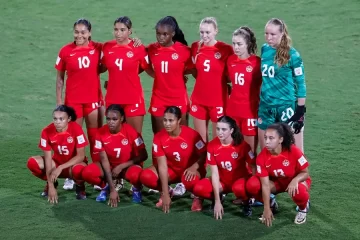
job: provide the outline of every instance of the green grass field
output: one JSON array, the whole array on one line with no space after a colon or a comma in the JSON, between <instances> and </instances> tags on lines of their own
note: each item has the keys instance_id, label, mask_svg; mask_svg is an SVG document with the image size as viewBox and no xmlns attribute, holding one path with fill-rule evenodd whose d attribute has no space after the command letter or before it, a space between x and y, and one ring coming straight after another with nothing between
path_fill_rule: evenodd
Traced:
<instances>
[{"instance_id":1,"label":"green grass field","mask_svg":"<svg viewBox=\"0 0 360 240\"><path fill-rule=\"evenodd\" d=\"M1 0L0 21L2 35L0 55L0 132L0 157L2 164L0 172L0 239L217 239L360 239L359 210L358 156L360 104L358 95L360 91L359 76L359 66L356 55L359 48L360 10L360 0L333 0L325 1L311 0L235 1L223 0L171 1L167 0L149 1L99 1L93 0L81 1L59 0L47 1ZM261 208L255 209L254 216L249 219L242 217L239 208L231 204L232 194L226 198L224 220L215 222L209 211L194 213L190 212L191 201L188 194L184 198L174 199L170 214L166 215L154 207L158 196L144 193L144 204L133 205L126 190L121 191L121 202L118 208L112 209L106 205L95 202L96 192L89 188L87 201L75 201L74 193L59 190L60 204L52 206L39 196L45 183L32 176L25 166L29 156L42 153L37 147L40 130L51 121L51 114L55 104L55 72L54 65L59 48L72 40L72 23L80 17L85 17L91 20L93 27L93 40L104 41L112 38L112 25L115 18L127 14L132 19L136 35L146 44L155 41L154 25L162 16L175 15L189 43L198 39L198 24L204 16L217 16L220 29L218 39L230 43L232 31L242 25L248 25L254 29L260 46L264 41L263 28L268 18L277 17L284 19L288 25L294 44L304 59L308 91L307 103L308 109L305 136L305 151L310 161L313 186L311 193L312 208L306 224L298 226L293 223L295 214L294 205L285 193L278 197L281 211L276 217L273 227L267 228L258 222L257 215L263 212ZM150 151L152 137L150 119L147 114L144 125L144 138ZM147 101L151 93L152 80L142 73L142 80ZM188 84L189 92L194 84L192 79ZM204 209L208 208L209 202L205 202Z\"/></svg>"}]
</instances>

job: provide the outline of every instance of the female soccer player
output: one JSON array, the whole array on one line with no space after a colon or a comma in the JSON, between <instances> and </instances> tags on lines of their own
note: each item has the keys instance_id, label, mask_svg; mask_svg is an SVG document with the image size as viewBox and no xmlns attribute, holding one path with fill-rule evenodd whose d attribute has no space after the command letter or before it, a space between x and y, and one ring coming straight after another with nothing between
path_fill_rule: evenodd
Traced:
<instances>
[{"instance_id":1,"label":"female soccer player","mask_svg":"<svg viewBox=\"0 0 360 240\"><path fill-rule=\"evenodd\" d=\"M207 162L211 168L211 179L205 178L199 181L194 188L194 195L207 199L215 199L214 208L214 217L217 219L222 219L224 212L221 201L221 197L223 193L233 192L237 198L242 200L244 208L244 214L249 217L252 213L250 205L249 207L248 195L245 189L246 180L251 176L248 170L249 165L253 170L254 175L255 173L255 157L248 143L244 141L235 120L227 116L223 116L218 119L216 127L217 138L216 138L209 142L207 149Z\"/></svg>"},{"instance_id":2,"label":"female soccer player","mask_svg":"<svg viewBox=\"0 0 360 240\"><path fill-rule=\"evenodd\" d=\"M196 80L193 92L191 98L191 108L190 113L194 118L194 129L199 132L205 142L208 138L208 121L211 120L213 127L213 136L215 136L215 131L217 119L224 115L225 107L228 96L226 76L226 68L225 68L227 59L233 52L232 47L224 42L218 41L215 38L218 32L218 27L216 19L212 17L207 17L202 20L200 24L200 36L201 40L193 43L191 47L192 60L196 67L196 71L192 73Z\"/></svg>"},{"instance_id":3,"label":"female soccer player","mask_svg":"<svg viewBox=\"0 0 360 240\"><path fill-rule=\"evenodd\" d=\"M270 125L276 122L285 122L291 124L295 134L295 143L303 152L303 135L304 117L306 110L305 106L306 94L306 90L303 61L298 51L291 46L291 39L288 33L287 27L283 20L273 18L268 21L265 27L265 39L267 43L263 45L261 52L261 58L262 84L260 96L260 103L259 107L258 120L260 147L264 149L264 131Z\"/></svg>"},{"instance_id":4,"label":"female soccer player","mask_svg":"<svg viewBox=\"0 0 360 240\"><path fill-rule=\"evenodd\" d=\"M132 32L132 21L126 16L118 17L114 22L114 33L115 40L112 40L105 43L103 47L102 68L101 72L108 70L109 76L105 101L107 106L114 104L120 104L124 109L128 124L135 128L137 132L141 134L142 130L144 115L146 114L143 90L138 73L139 75L139 67L144 70L147 70L148 66L148 58L147 53L143 45L135 47L133 39L129 39Z\"/></svg>"},{"instance_id":5,"label":"female soccer player","mask_svg":"<svg viewBox=\"0 0 360 240\"><path fill-rule=\"evenodd\" d=\"M257 169L256 175L249 179L246 185L247 191L259 199L263 199L264 207L264 211L261 220L267 226L271 226L273 219L273 211L277 209L277 203L270 200L270 193L274 194L287 192L296 204L299 210L295 218L295 223L300 224L305 223L307 213L309 209L308 200L309 202L309 191L311 184L311 180L308 169L309 165L307 160L300 149L294 145L294 135L290 126L285 123L277 123L267 127L264 135L265 147L257 157L256 161Z\"/></svg>"},{"instance_id":6,"label":"female soccer player","mask_svg":"<svg viewBox=\"0 0 360 240\"><path fill-rule=\"evenodd\" d=\"M106 111L106 116L107 124L100 128L96 137L94 150L99 152L101 161L90 164L83 170L82 177L86 182L103 187L103 189L95 200L101 202L106 201L108 193L110 192L110 198L109 205L112 207L116 207L120 199L113 183L113 179L117 179L124 178L132 184L133 202L138 203L142 202L141 193L141 184L139 180L139 177L142 170L142 164L148 157L143 140L140 134L130 125L126 123L124 108L117 104L111 104Z\"/></svg>"},{"instance_id":7,"label":"female soccer player","mask_svg":"<svg viewBox=\"0 0 360 240\"><path fill-rule=\"evenodd\" d=\"M259 100L259 96L261 84L261 70L260 72L261 59L256 55L257 47L255 35L251 29L247 27L241 27L234 31L232 39L234 54L229 57L227 61L227 72L232 84L232 90L227 105L226 114L234 119L237 123L243 136L245 141L250 145L253 152L256 153L257 143L257 119Z\"/></svg>"},{"instance_id":8,"label":"female soccer player","mask_svg":"<svg viewBox=\"0 0 360 240\"><path fill-rule=\"evenodd\" d=\"M28 159L27 166L33 175L48 182L41 196L48 197L48 201L52 204L58 204L58 197L56 189L58 184L57 179L59 178L68 178L70 177L76 181L76 199L86 199L85 186L81 176L83 170L86 165L85 148L88 144L88 142L80 125L75 122L77 118L74 109L65 105L59 105L53 112L53 123L50 124L42 130L39 148L43 150L43 156L33 156Z\"/></svg>"},{"instance_id":9,"label":"female soccer player","mask_svg":"<svg viewBox=\"0 0 360 240\"><path fill-rule=\"evenodd\" d=\"M154 136L153 145L153 155L156 159L154 165L142 171L140 178L141 182L146 186L153 189L161 190L161 196L156 206L162 207L164 212L168 213L170 208L172 192L169 192L168 184L182 182L187 190L191 192L194 186L200 178L205 177L206 173L204 165L206 157L206 147L200 135L194 130L184 125L180 125L182 117L182 113L179 107L171 106L166 108L163 118L164 129L159 132ZM202 207L200 199L194 198L191 211L201 211Z\"/></svg>"},{"instance_id":10,"label":"female soccer player","mask_svg":"<svg viewBox=\"0 0 360 240\"><path fill-rule=\"evenodd\" d=\"M62 95L65 79L65 72L67 76L66 80L65 97L64 101L66 105L71 106L75 110L77 117L77 123L82 125L85 117L87 133L89 139L91 152L91 157L94 162L99 160L98 155L94 155L92 149L94 145L94 139L100 122L98 109L100 106L99 102L101 97L100 81L99 74L99 64L102 44L95 42L91 40L91 23L87 20L82 18L76 21L73 26L74 41L62 47L60 50L55 66L57 70L56 83L56 99L57 105L63 104ZM66 179L64 185L64 189L69 190L73 188L72 180Z\"/></svg>"},{"instance_id":11,"label":"female soccer player","mask_svg":"<svg viewBox=\"0 0 360 240\"><path fill-rule=\"evenodd\" d=\"M157 42L153 43L148 46L148 53L155 75L149 112L151 113L152 127L154 134L160 131L164 126L162 122L163 113L168 106L178 106L183 113L181 123L187 126L186 115L189 103L185 81L184 74L186 70L192 67L192 64L190 54L190 50L187 45L184 35L175 18L170 15L159 20L155 27Z\"/></svg>"}]
</instances>

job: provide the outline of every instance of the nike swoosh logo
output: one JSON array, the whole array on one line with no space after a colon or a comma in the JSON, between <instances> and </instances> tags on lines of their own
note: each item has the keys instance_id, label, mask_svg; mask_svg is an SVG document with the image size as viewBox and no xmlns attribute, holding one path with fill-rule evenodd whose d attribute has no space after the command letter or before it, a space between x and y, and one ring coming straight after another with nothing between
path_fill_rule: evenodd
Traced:
<instances>
[{"instance_id":1,"label":"nike swoosh logo","mask_svg":"<svg viewBox=\"0 0 360 240\"><path fill-rule=\"evenodd\" d=\"M104 142L104 145L106 145L110 143L111 142Z\"/></svg>"},{"instance_id":2,"label":"nike swoosh logo","mask_svg":"<svg viewBox=\"0 0 360 240\"><path fill-rule=\"evenodd\" d=\"M153 54L156 56L160 54L158 53Z\"/></svg>"},{"instance_id":3,"label":"nike swoosh logo","mask_svg":"<svg viewBox=\"0 0 360 240\"><path fill-rule=\"evenodd\" d=\"M72 56L76 55L76 53L75 53L71 54L69 55Z\"/></svg>"},{"instance_id":4,"label":"nike swoosh logo","mask_svg":"<svg viewBox=\"0 0 360 240\"><path fill-rule=\"evenodd\" d=\"M163 148L168 148L170 146L163 146Z\"/></svg>"},{"instance_id":5,"label":"nike swoosh logo","mask_svg":"<svg viewBox=\"0 0 360 240\"><path fill-rule=\"evenodd\" d=\"M51 143L56 143L56 141L51 141Z\"/></svg>"},{"instance_id":6,"label":"nike swoosh logo","mask_svg":"<svg viewBox=\"0 0 360 240\"><path fill-rule=\"evenodd\" d=\"M134 112L138 110L139 109L131 109L130 112Z\"/></svg>"},{"instance_id":7,"label":"nike swoosh logo","mask_svg":"<svg viewBox=\"0 0 360 240\"><path fill-rule=\"evenodd\" d=\"M221 154L214 154L215 157Z\"/></svg>"},{"instance_id":8,"label":"nike swoosh logo","mask_svg":"<svg viewBox=\"0 0 360 240\"><path fill-rule=\"evenodd\" d=\"M231 65L231 67L235 67L237 65Z\"/></svg>"},{"instance_id":9,"label":"nike swoosh logo","mask_svg":"<svg viewBox=\"0 0 360 240\"><path fill-rule=\"evenodd\" d=\"M268 165L268 166L265 167L267 168L272 167L270 166L272 165Z\"/></svg>"},{"instance_id":10,"label":"nike swoosh logo","mask_svg":"<svg viewBox=\"0 0 360 240\"><path fill-rule=\"evenodd\" d=\"M113 54L115 52L109 52L109 54Z\"/></svg>"}]
</instances>

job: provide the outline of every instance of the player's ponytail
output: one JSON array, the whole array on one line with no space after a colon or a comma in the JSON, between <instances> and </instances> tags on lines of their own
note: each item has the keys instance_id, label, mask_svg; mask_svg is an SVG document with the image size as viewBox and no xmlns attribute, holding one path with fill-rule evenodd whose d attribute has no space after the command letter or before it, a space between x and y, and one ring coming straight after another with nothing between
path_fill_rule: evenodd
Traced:
<instances>
[{"instance_id":1,"label":"player's ponytail","mask_svg":"<svg viewBox=\"0 0 360 240\"><path fill-rule=\"evenodd\" d=\"M284 123L276 123L271 125L266 129L272 129L276 131L277 131L278 135L283 138L283 142L281 144L283 149L290 151L291 145L295 143L294 134L291 128L288 124Z\"/></svg>"},{"instance_id":2,"label":"player's ponytail","mask_svg":"<svg viewBox=\"0 0 360 240\"><path fill-rule=\"evenodd\" d=\"M75 111L72 107L65 105L60 105L56 107L53 112L58 111L67 113L68 117L69 117L71 122L75 122L77 118L76 112Z\"/></svg>"},{"instance_id":3,"label":"player's ponytail","mask_svg":"<svg viewBox=\"0 0 360 240\"><path fill-rule=\"evenodd\" d=\"M84 18L82 18L78 19L74 24L73 27L74 29L76 25L81 24L85 26L86 26L87 29L90 33L91 31L92 26L90 22L90 21ZM89 36L88 41L92 40L91 39L91 36Z\"/></svg>"},{"instance_id":4,"label":"player's ponytail","mask_svg":"<svg viewBox=\"0 0 360 240\"><path fill-rule=\"evenodd\" d=\"M279 26L280 30L280 33L282 33L282 37L278 46L277 46L275 58L274 60L280 68L283 65L287 64L290 59L290 57L291 39L289 35L287 27L284 21L280 19L276 18L271 18L266 25L271 24L278 26Z\"/></svg>"},{"instance_id":5,"label":"player's ponytail","mask_svg":"<svg viewBox=\"0 0 360 240\"><path fill-rule=\"evenodd\" d=\"M237 146L241 144L243 140L243 136L240 131L239 127L237 125L235 120L228 116L223 116L219 118L217 122L227 123L228 124L230 129L233 129L231 136L233 140L233 146Z\"/></svg>"},{"instance_id":6,"label":"player's ponytail","mask_svg":"<svg viewBox=\"0 0 360 240\"><path fill-rule=\"evenodd\" d=\"M164 114L166 113L170 113L175 115L175 116L178 120L182 118L182 113L180 108L176 106L169 106L169 108L168 106L164 112Z\"/></svg>"},{"instance_id":7,"label":"player's ponytail","mask_svg":"<svg viewBox=\"0 0 360 240\"><path fill-rule=\"evenodd\" d=\"M157 28L161 25L165 25L171 27L174 32L174 34L173 39L172 37L173 42L179 42L187 46L188 44L185 38L183 31L181 30L175 17L171 16L167 16L161 19L160 19L156 25L156 29Z\"/></svg>"},{"instance_id":8,"label":"player's ponytail","mask_svg":"<svg viewBox=\"0 0 360 240\"><path fill-rule=\"evenodd\" d=\"M112 104L108 106L106 110L106 114L107 116L108 112L113 111L117 112L121 115L119 116L124 118L123 119L122 123L126 122L126 118L124 109L120 106L122 105L116 104Z\"/></svg>"},{"instance_id":9,"label":"player's ponytail","mask_svg":"<svg viewBox=\"0 0 360 240\"><path fill-rule=\"evenodd\" d=\"M234 31L233 36L242 36L245 41L248 47L247 48L249 54L256 54L257 52L257 45L256 38L254 33L250 28L246 26L242 26Z\"/></svg>"}]
</instances>

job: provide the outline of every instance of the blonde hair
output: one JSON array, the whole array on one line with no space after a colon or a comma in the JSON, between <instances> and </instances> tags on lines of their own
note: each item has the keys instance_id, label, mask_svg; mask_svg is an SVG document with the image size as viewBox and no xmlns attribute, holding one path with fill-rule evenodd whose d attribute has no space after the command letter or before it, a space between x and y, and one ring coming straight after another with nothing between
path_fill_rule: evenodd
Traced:
<instances>
[{"instance_id":1,"label":"blonde hair","mask_svg":"<svg viewBox=\"0 0 360 240\"><path fill-rule=\"evenodd\" d=\"M271 24L275 25L280 27L280 31L283 35L282 36L279 44L276 50L275 61L278 65L280 67L283 65L287 64L290 59L290 50L292 41L289 35L287 27L284 21L280 19L276 18L273 18L268 21L266 25Z\"/></svg>"},{"instance_id":2,"label":"blonde hair","mask_svg":"<svg viewBox=\"0 0 360 240\"><path fill-rule=\"evenodd\" d=\"M205 17L205 18L201 20L200 25L205 24L203 23L212 24L216 30L218 27L217 21L215 17Z\"/></svg>"},{"instance_id":3,"label":"blonde hair","mask_svg":"<svg viewBox=\"0 0 360 240\"><path fill-rule=\"evenodd\" d=\"M233 36L240 36L244 38L248 47L248 53L251 54L256 54L257 50L257 46L256 39L254 32L250 28L246 26L243 26L237 29L233 32Z\"/></svg>"}]
</instances>

